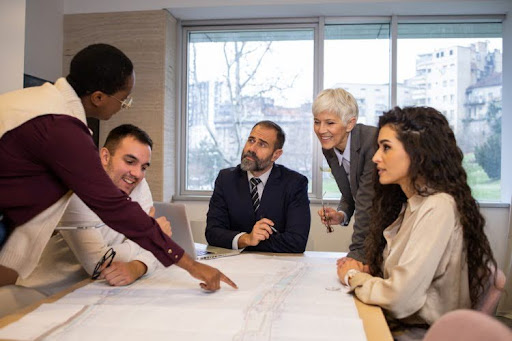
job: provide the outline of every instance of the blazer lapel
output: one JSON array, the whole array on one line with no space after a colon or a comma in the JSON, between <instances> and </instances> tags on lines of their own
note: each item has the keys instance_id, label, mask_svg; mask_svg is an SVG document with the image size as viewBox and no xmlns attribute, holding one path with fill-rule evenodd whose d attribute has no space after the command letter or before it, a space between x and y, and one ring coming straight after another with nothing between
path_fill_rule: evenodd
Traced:
<instances>
[{"instance_id":1,"label":"blazer lapel","mask_svg":"<svg viewBox=\"0 0 512 341\"><path fill-rule=\"evenodd\" d=\"M250 194L250 189L246 171L243 171L238 165L237 170L238 179L237 182L237 187L238 196L242 210L247 212L251 212L254 217L254 213L252 205L252 200Z\"/></svg>"},{"instance_id":2,"label":"blazer lapel","mask_svg":"<svg viewBox=\"0 0 512 341\"><path fill-rule=\"evenodd\" d=\"M361 130L359 125L356 125L352 131L351 138L350 162L350 185L352 193L356 193L358 188L357 173L359 166L361 146L361 138L360 134Z\"/></svg>"},{"instance_id":3,"label":"blazer lapel","mask_svg":"<svg viewBox=\"0 0 512 341\"><path fill-rule=\"evenodd\" d=\"M280 184L279 186L281 175L281 170L278 166L274 164L268 179L265 185L263 193L260 199L260 207L258 211L258 215L257 219L259 219L270 212L271 209L274 202L273 198L279 197L279 193L281 190Z\"/></svg>"}]
</instances>

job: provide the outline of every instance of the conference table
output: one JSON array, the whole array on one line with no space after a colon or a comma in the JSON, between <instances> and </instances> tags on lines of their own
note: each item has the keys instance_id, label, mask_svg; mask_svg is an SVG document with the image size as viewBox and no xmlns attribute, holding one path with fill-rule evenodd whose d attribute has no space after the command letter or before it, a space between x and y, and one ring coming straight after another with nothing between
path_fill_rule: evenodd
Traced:
<instances>
[{"instance_id":1,"label":"conference table","mask_svg":"<svg viewBox=\"0 0 512 341\"><path fill-rule=\"evenodd\" d=\"M354 297L355 304L360 318L362 319L365 334L368 341L392 341L393 339L381 308L377 306L366 305ZM76 290L94 281L90 279L86 279L72 286L65 290L18 311L10 315L0 318L0 328L8 325L18 320L44 303L51 303ZM315 258L332 259L333 263L337 259L346 255L345 253L333 252L306 251L304 254L288 254L266 253L258 253L281 257L292 257L300 262L314 261Z\"/></svg>"}]
</instances>

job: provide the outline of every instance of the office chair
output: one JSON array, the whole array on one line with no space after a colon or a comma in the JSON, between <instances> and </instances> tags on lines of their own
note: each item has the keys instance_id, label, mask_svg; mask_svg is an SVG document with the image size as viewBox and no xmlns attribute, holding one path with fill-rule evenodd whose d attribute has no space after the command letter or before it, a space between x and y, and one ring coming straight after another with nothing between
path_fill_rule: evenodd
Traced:
<instances>
[{"instance_id":1,"label":"office chair","mask_svg":"<svg viewBox=\"0 0 512 341\"><path fill-rule=\"evenodd\" d=\"M434 323L425 335L423 341L480 341L484 340L501 341L512 341L512 331L506 326L494 318L482 312L473 310L460 309L448 313L444 315Z\"/></svg>"}]
</instances>

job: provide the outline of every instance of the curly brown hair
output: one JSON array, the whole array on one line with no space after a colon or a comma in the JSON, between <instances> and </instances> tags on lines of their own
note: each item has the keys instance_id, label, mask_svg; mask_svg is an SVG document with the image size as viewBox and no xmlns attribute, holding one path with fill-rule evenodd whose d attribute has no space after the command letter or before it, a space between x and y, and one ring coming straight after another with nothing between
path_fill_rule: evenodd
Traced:
<instances>
[{"instance_id":1,"label":"curly brown hair","mask_svg":"<svg viewBox=\"0 0 512 341\"><path fill-rule=\"evenodd\" d=\"M392 128L410 158L409 176L412 184L419 195L426 196L439 192L450 194L454 198L463 228L463 236L468 266L470 297L473 307L477 304L492 273L489 266L497 266L488 240L484 232L485 221L467 183L467 175L462 165L463 153L457 145L454 134L445 117L436 109L429 107L396 107L380 116L378 130L387 125ZM366 240L366 258L372 274L382 277L383 251L386 244L383 234L384 230L399 217L403 204L408 200L398 184L380 185L377 172L375 172L374 186L375 192L370 232Z\"/></svg>"}]
</instances>

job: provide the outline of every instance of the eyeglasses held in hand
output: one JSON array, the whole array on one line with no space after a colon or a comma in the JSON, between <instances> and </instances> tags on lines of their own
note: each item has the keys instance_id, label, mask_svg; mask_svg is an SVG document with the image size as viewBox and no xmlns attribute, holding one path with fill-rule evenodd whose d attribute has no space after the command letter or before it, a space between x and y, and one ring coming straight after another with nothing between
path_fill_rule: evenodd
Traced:
<instances>
[{"instance_id":1,"label":"eyeglasses held in hand","mask_svg":"<svg viewBox=\"0 0 512 341\"><path fill-rule=\"evenodd\" d=\"M100 260L96 265L92 275L92 279L96 279L100 276L101 272L100 270L105 262L109 262L106 266L106 268L110 266L116 254L115 250L111 247L103 256Z\"/></svg>"},{"instance_id":2,"label":"eyeglasses held in hand","mask_svg":"<svg viewBox=\"0 0 512 341\"><path fill-rule=\"evenodd\" d=\"M130 108L133 102L133 98L130 96L127 97L123 100L121 100L116 97L112 95L108 95L111 97L115 99L119 102L121 103L121 108L124 109Z\"/></svg>"},{"instance_id":3,"label":"eyeglasses held in hand","mask_svg":"<svg viewBox=\"0 0 512 341\"><path fill-rule=\"evenodd\" d=\"M332 226L331 226L329 222L330 219L331 218L326 216L325 204L324 203L323 198L326 194L326 192L324 192L321 198L321 202L323 213L324 219L326 222L327 233L332 233L334 230Z\"/></svg>"}]
</instances>

